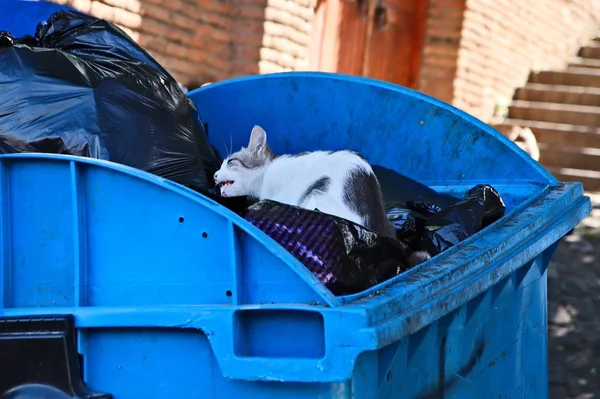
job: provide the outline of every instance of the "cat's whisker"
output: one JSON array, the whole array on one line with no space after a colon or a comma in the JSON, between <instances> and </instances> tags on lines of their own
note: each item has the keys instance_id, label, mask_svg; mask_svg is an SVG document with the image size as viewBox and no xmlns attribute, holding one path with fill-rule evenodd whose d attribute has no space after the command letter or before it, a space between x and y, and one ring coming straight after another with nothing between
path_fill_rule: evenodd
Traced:
<instances>
[{"instance_id":1,"label":"cat's whisker","mask_svg":"<svg viewBox=\"0 0 600 399\"><path fill-rule=\"evenodd\" d=\"M226 143L223 139L223 146L225 150L225 158L227 159L231 155L230 151L226 145Z\"/></svg>"}]
</instances>

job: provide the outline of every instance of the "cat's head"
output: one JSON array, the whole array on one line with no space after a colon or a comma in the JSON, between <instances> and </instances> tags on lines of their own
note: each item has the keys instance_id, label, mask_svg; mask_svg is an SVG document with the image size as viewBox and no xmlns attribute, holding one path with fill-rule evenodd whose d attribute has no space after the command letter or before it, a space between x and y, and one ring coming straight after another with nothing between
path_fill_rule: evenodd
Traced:
<instances>
[{"instance_id":1,"label":"cat's head","mask_svg":"<svg viewBox=\"0 0 600 399\"><path fill-rule=\"evenodd\" d=\"M220 188L221 196L225 197L242 196L246 195L251 196L258 196L262 179L266 166L273 161L274 156L267 143L267 136L265 131L259 126L254 126L251 132L249 143L247 148L242 147L240 151L234 153L228 156L223 162L220 169L215 173L214 178L215 182Z\"/></svg>"}]
</instances>

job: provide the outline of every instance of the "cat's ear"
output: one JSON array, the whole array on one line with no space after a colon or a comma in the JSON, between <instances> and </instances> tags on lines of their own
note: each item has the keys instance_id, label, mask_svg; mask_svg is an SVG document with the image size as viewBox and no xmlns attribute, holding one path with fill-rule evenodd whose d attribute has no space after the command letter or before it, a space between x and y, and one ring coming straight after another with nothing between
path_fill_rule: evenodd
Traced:
<instances>
[{"instance_id":1,"label":"cat's ear","mask_svg":"<svg viewBox=\"0 0 600 399\"><path fill-rule=\"evenodd\" d=\"M265 131L259 126L257 125L253 127L251 133L248 148L253 153L257 154L264 150L267 146L267 136Z\"/></svg>"}]
</instances>

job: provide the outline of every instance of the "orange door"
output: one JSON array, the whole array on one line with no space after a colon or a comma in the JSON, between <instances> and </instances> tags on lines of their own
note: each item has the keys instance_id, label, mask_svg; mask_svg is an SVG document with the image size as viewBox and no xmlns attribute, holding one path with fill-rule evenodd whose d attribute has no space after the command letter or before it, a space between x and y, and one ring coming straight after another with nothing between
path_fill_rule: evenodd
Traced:
<instances>
[{"instance_id":1,"label":"orange door","mask_svg":"<svg viewBox=\"0 0 600 399\"><path fill-rule=\"evenodd\" d=\"M317 5L314 23L311 59L311 69L366 76L388 81L416 89L425 29L427 1L421 0L322 0Z\"/></svg>"}]
</instances>

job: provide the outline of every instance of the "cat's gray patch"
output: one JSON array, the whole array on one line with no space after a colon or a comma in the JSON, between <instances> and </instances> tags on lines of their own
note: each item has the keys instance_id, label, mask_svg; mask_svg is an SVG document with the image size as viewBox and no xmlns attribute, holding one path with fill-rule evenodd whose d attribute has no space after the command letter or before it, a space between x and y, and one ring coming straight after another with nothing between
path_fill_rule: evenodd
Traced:
<instances>
[{"instance_id":1,"label":"cat's gray patch","mask_svg":"<svg viewBox=\"0 0 600 399\"><path fill-rule=\"evenodd\" d=\"M234 159L238 159L242 166L248 169L253 169L258 168L263 166L270 161L272 161L275 157L274 155L268 147L265 147L265 149L257 154L250 152L252 151L245 150L239 151L233 154L229 158L229 160Z\"/></svg>"},{"instance_id":2,"label":"cat's gray patch","mask_svg":"<svg viewBox=\"0 0 600 399\"><path fill-rule=\"evenodd\" d=\"M358 157L362 160L368 163L364 157L359 153L353 150L348 150L346 151Z\"/></svg>"},{"instance_id":3,"label":"cat's gray patch","mask_svg":"<svg viewBox=\"0 0 600 399\"><path fill-rule=\"evenodd\" d=\"M306 152L302 152L294 154L286 155L292 158L296 158L301 157L307 155L311 153L310 151L304 151ZM321 151L328 155L330 155L341 151Z\"/></svg>"},{"instance_id":4,"label":"cat's gray patch","mask_svg":"<svg viewBox=\"0 0 600 399\"><path fill-rule=\"evenodd\" d=\"M314 183L310 185L301 197L299 204L301 204L310 196L316 193L325 193L328 191L331 181L330 177L322 177L314 182Z\"/></svg>"},{"instance_id":5,"label":"cat's gray patch","mask_svg":"<svg viewBox=\"0 0 600 399\"><path fill-rule=\"evenodd\" d=\"M387 218L385 210L385 206L380 186L375 175L358 166L350 171L344 186L344 201L348 207L362 217L365 222L365 227L374 232L389 237L395 237L396 235L394 228Z\"/></svg>"},{"instance_id":6,"label":"cat's gray patch","mask_svg":"<svg viewBox=\"0 0 600 399\"><path fill-rule=\"evenodd\" d=\"M295 154L289 155L291 158L296 158L301 157L310 153L306 151L304 152L303 152Z\"/></svg>"}]
</instances>

